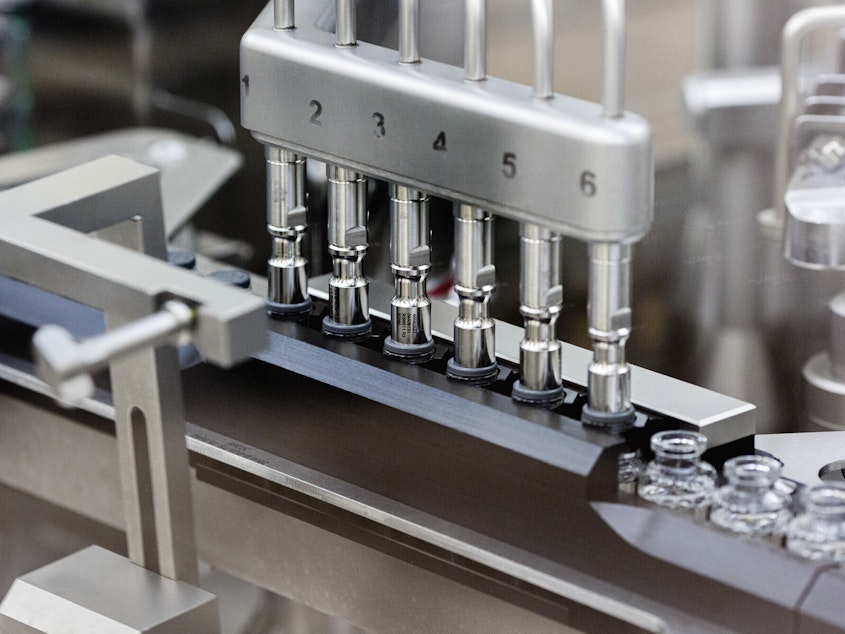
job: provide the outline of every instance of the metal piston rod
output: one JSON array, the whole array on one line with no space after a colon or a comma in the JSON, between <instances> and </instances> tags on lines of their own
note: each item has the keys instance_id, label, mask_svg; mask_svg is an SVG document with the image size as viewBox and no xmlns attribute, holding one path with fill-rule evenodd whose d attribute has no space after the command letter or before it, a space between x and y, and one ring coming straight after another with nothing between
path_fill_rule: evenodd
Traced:
<instances>
[{"instance_id":1,"label":"metal piston rod","mask_svg":"<svg viewBox=\"0 0 845 634\"><path fill-rule=\"evenodd\" d=\"M267 229L272 238L272 250L268 265L268 292L266 301L268 312L273 315L294 316L308 313L313 305L307 291L306 259L302 256L302 242L307 228L305 200L305 157L268 144L265 148L267 169Z\"/></svg>"},{"instance_id":2,"label":"metal piston rod","mask_svg":"<svg viewBox=\"0 0 845 634\"><path fill-rule=\"evenodd\" d=\"M387 355L408 360L427 359L435 349L431 331L431 304L426 291L426 279L431 267L431 256L429 218L429 197L423 192L402 185L390 184L390 256L395 285L395 295L391 303L391 334L384 342L384 351ZM399 64L413 65L420 63L419 46L419 4L417 0L401 0L399 7ZM383 134L377 126L376 135Z\"/></svg>"},{"instance_id":3,"label":"metal piston rod","mask_svg":"<svg viewBox=\"0 0 845 634\"><path fill-rule=\"evenodd\" d=\"M448 361L447 372L449 378L482 382L495 378L498 370L495 349L495 323L489 315L489 300L495 288L495 267L493 263L493 215L482 208L456 203L454 209L455 291L459 298L459 312L454 324L454 357ZM466 82L483 82L486 78L486 0L467 0L465 7L466 26L464 70Z\"/></svg>"},{"instance_id":4,"label":"metal piston rod","mask_svg":"<svg viewBox=\"0 0 845 634\"><path fill-rule=\"evenodd\" d=\"M538 405L555 406L563 396L561 370L561 347L556 335L555 327L562 303L562 288L560 282L560 235L536 224L524 223L521 228L521 244L520 311L524 319L525 335L520 345L520 379L513 387L513 398L519 401ZM531 5L534 43L533 96L535 100L553 100L554 23L551 0L532 0Z\"/></svg>"}]
</instances>

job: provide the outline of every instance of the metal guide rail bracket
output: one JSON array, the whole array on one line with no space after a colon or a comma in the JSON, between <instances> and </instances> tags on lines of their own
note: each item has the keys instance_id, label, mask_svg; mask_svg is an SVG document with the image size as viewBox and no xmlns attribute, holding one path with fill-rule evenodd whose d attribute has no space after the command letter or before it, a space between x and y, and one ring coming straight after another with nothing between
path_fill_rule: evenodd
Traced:
<instances>
[{"instance_id":1,"label":"metal guide rail bracket","mask_svg":"<svg viewBox=\"0 0 845 634\"><path fill-rule=\"evenodd\" d=\"M161 221L160 187L156 170L112 155L0 193L0 268L4 275L129 319L153 313L165 299L178 298L195 308L198 317L192 339L209 361L228 367L266 346L261 301L253 296L175 268L164 262L105 241L93 239L86 234L141 215L146 220L140 224L145 252L163 259L166 251Z\"/></svg>"},{"instance_id":2,"label":"metal guide rail bracket","mask_svg":"<svg viewBox=\"0 0 845 634\"><path fill-rule=\"evenodd\" d=\"M641 117L628 113L620 117L604 116L600 105L560 95L547 99L533 99L531 87L493 78L465 82L463 69L425 59L415 64L400 64L398 52L362 42L346 47L335 46L335 36L314 26L320 7L304 0L297 4L297 28L274 30L273 3L267 5L241 41L241 97L242 123L258 140L434 194L478 206L516 220L537 223L569 236L596 241L635 241L648 231L652 218L653 172L651 128Z\"/></svg>"}]
</instances>

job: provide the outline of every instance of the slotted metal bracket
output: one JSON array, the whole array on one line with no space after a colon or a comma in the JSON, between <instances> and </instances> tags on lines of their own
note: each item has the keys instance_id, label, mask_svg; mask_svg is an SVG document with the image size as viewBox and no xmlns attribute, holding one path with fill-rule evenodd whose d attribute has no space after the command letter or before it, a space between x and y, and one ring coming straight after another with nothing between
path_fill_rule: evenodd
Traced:
<instances>
[{"instance_id":1,"label":"slotted metal bracket","mask_svg":"<svg viewBox=\"0 0 845 634\"><path fill-rule=\"evenodd\" d=\"M0 193L0 274L104 311L108 329L135 324L99 337L104 342L117 340L125 344L125 333L138 332L159 309L176 303L190 314L192 340L206 359L226 368L264 348L266 340L263 301L254 296L167 264L158 171L118 157L107 157L70 170ZM171 579L197 583L197 567L180 376L175 346L153 347L163 342L142 328L147 346L114 346L92 367L108 361L111 374L129 556L134 563ZM121 246L87 234L94 232L120 236ZM125 226L119 233L107 229L121 223ZM121 356L112 352L134 350Z\"/></svg>"}]
</instances>

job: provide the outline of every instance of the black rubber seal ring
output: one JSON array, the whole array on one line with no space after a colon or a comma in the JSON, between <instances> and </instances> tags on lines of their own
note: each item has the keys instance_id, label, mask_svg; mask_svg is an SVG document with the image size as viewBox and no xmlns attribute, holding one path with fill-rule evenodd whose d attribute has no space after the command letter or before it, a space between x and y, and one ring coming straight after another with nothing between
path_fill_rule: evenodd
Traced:
<instances>
[{"instance_id":1,"label":"black rubber seal ring","mask_svg":"<svg viewBox=\"0 0 845 634\"><path fill-rule=\"evenodd\" d=\"M358 324L341 324L333 320L328 316L323 318L322 327L322 332L326 335L343 338L352 338L368 336L372 330L372 322L368 318L365 322Z\"/></svg>"},{"instance_id":2,"label":"black rubber seal ring","mask_svg":"<svg viewBox=\"0 0 845 634\"><path fill-rule=\"evenodd\" d=\"M562 401L564 394L563 387L554 388L547 390L530 390L525 388L518 380L514 385L512 391L512 398L519 402L532 405L545 406L555 406Z\"/></svg>"},{"instance_id":3,"label":"black rubber seal ring","mask_svg":"<svg viewBox=\"0 0 845 634\"><path fill-rule=\"evenodd\" d=\"M265 300L267 311L271 316L277 316L288 317L300 316L311 312L314 304L310 297L304 301L296 304L285 304L274 302L270 300Z\"/></svg>"},{"instance_id":4,"label":"black rubber seal ring","mask_svg":"<svg viewBox=\"0 0 845 634\"><path fill-rule=\"evenodd\" d=\"M432 341L420 344L406 344L395 341L390 335L384 340L384 352L386 355L400 358L417 358L426 357L432 355L435 349L435 343Z\"/></svg>"},{"instance_id":5,"label":"black rubber seal ring","mask_svg":"<svg viewBox=\"0 0 845 634\"><path fill-rule=\"evenodd\" d=\"M636 413L633 406L622 412L613 413L596 411L585 404L582 410L581 421L586 426L614 432L624 431L634 425L636 418Z\"/></svg>"},{"instance_id":6,"label":"black rubber seal ring","mask_svg":"<svg viewBox=\"0 0 845 634\"><path fill-rule=\"evenodd\" d=\"M455 362L454 358L450 358L447 362L447 376L452 379L468 381L483 381L497 376L498 372L498 364L494 363L485 367L471 368L459 365Z\"/></svg>"}]
</instances>

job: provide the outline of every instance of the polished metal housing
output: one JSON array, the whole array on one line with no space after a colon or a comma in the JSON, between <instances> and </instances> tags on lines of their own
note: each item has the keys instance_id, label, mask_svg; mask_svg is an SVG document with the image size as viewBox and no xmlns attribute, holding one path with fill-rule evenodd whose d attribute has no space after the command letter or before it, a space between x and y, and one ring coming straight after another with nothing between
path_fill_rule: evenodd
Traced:
<instances>
[{"instance_id":1,"label":"polished metal housing","mask_svg":"<svg viewBox=\"0 0 845 634\"><path fill-rule=\"evenodd\" d=\"M328 191L328 229L329 249L333 264L333 274L329 282L329 313L324 320L323 329L326 334L343 337L365 336L371 329L367 295L368 283L362 272L362 261L368 249L367 222L367 180L365 176L351 170L333 165L327 165Z\"/></svg>"},{"instance_id":2,"label":"polished metal housing","mask_svg":"<svg viewBox=\"0 0 845 634\"><path fill-rule=\"evenodd\" d=\"M272 239L271 257L268 261L268 283L267 304L268 312L282 316L303 314L311 311L312 303L307 290L307 262L302 253L302 242L307 229L305 181L305 157L268 144L265 148L267 176L267 229Z\"/></svg>"},{"instance_id":3,"label":"polished metal housing","mask_svg":"<svg viewBox=\"0 0 845 634\"><path fill-rule=\"evenodd\" d=\"M647 232L652 220L652 142L649 124L635 115L605 116L605 107L561 95L535 100L531 88L491 77L483 81L467 81L464 70L422 58L419 64L400 64L398 52L360 41L353 47L338 47L336 37L313 26L322 8L319 2L301 0L297 5L297 29L274 30L272 6L267 6L247 32L241 43L241 122L258 140L414 189L475 206L521 221L533 222L569 236L598 241L636 240Z\"/></svg>"},{"instance_id":4,"label":"polished metal housing","mask_svg":"<svg viewBox=\"0 0 845 634\"><path fill-rule=\"evenodd\" d=\"M468 205L456 204L454 208L455 224L455 292L459 297L458 314L454 324L454 358L449 360L447 373L452 378L468 380L485 380L497 375L495 324L489 313L489 300L495 288L496 269L493 263L493 215L484 210Z\"/></svg>"},{"instance_id":5,"label":"polished metal housing","mask_svg":"<svg viewBox=\"0 0 845 634\"><path fill-rule=\"evenodd\" d=\"M513 397L518 400L531 403L555 405L563 396L561 346L556 334L556 324L562 305L560 235L534 224L523 224L521 230L521 243L520 312L524 320L524 336L520 344L520 379L514 386Z\"/></svg>"},{"instance_id":6,"label":"polished metal housing","mask_svg":"<svg viewBox=\"0 0 845 634\"><path fill-rule=\"evenodd\" d=\"M629 244L593 242L589 246L589 301L588 310L589 332L593 342L593 358L589 367L589 401L581 415L585 423L602 427L616 428L633 424L635 415L631 402L630 373L625 357L625 345L631 331L630 291L631 287L631 248Z\"/></svg>"},{"instance_id":7,"label":"polished metal housing","mask_svg":"<svg viewBox=\"0 0 845 634\"><path fill-rule=\"evenodd\" d=\"M428 356L435 350L431 330L431 304L426 291L426 279L431 267L431 256L429 218L429 197L423 193L400 185L390 185L390 257L395 286L395 295L391 303L391 333L384 343L385 353L396 357L415 358Z\"/></svg>"}]
</instances>

